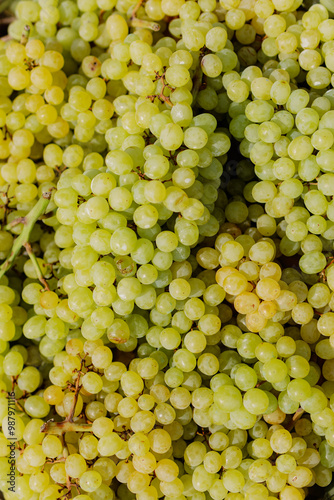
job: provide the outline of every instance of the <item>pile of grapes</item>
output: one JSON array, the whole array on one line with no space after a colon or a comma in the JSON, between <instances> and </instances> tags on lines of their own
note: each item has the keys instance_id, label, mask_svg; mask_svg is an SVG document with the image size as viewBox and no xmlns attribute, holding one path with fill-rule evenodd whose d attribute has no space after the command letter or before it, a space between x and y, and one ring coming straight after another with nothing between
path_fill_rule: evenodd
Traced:
<instances>
[{"instance_id":1,"label":"pile of grapes","mask_svg":"<svg viewBox=\"0 0 334 500\"><path fill-rule=\"evenodd\" d=\"M0 42L0 489L6 500L308 500L314 488L330 485L334 464L334 1L324 0L307 8L298 0L110 0L3 0L1 26L9 25Z\"/></svg>"}]
</instances>

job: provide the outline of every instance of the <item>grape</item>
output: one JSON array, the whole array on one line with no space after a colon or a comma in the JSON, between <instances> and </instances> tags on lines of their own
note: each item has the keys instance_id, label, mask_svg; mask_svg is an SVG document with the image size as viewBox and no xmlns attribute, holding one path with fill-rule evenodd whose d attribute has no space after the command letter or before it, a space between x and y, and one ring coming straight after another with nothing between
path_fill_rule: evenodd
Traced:
<instances>
[{"instance_id":1,"label":"grape","mask_svg":"<svg viewBox=\"0 0 334 500\"><path fill-rule=\"evenodd\" d=\"M332 243L333 239L333 102L332 11L327 2L306 8L289 0L260 0L246 7L235 0L149 1L136 7L112 0L42 1L35 3L18 0L7 40L0 43L0 222L0 423L0 454L6 476L10 428L6 392L12 390L16 397L15 433L23 451L17 458L17 483L22 496L54 499L74 493L82 500L106 498L204 500L272 498L279 495L282 500L303 499L315 483L327 487L332 478L334 348ZM39 212L43 195L49 197Z\"/></svg>"}]
</instances>

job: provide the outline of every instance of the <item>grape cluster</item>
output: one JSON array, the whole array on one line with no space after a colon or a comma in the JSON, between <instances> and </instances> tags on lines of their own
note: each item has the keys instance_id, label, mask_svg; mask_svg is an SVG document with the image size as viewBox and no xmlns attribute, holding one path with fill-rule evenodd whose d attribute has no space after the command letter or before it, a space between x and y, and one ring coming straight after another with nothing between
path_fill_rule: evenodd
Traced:
<instances>
[{"instance_id":1,"label":"grape cluster","mask_svg":"<svg viewBox=\"0 0 334 500\"><path fill-rule=\"evenodd\" d=\"M0 488L7 500L256 500L305 500L313 488L330 485L334 468L334 157L334 9L328 0L304 10L301 0L144 0L17 0L13 4L7 35L0 40ZM15 440L15 487L9 488L11 444ZM15 399L15 416L9 415L8 398Z\"/></svg>"}]
</instances>

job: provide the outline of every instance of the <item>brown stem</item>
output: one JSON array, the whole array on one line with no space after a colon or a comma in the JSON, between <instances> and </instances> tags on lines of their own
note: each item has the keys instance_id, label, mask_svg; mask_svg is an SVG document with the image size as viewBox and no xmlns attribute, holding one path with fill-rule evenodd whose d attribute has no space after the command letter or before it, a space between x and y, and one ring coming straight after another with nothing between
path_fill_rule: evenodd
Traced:
<instances>
[{"instance_id":1,"label":"brown stem","mask_svg":"<svg viewBox=\"0 0 334 500\"><path fill-rule=\"evenodd\" d=\"M99 23L100 25L103 21L103 16L106 11L102 9L101 8L99 15Z\"/></svg>"},{"instance_id":2,"label":"brown stem","mask_svg":"<svg viewBox=\"0 0 334 500\"><path fill-rule=\"evenodd\" d=\"M15 403L17 407L18 407L21 412L25 412L24 408L20 405L16 399L15 402Z\"/></svg>"},{"instance_id":3,"label":"brown stem","mask_svg":"<svg viewBox=\"0 0 334 500\"><path fill-rule=\"evenodd\" d=\"M166 103L170 106L173 107L173 103L171 102L170 98L164 95L164 92L165 88L169 88L172 92L175 89L165 82L165 71L161 76L157 71L156 74L156 78L153 80L156 81L160 80L161 82L162 88L160 94L156 94L147 96L148 100L149 98L151 102L154 102L154 99L157 98L161 101Z\"/></svg>"},{"instance_id":4,"label":"brown stem","mask_svg":"<svg viewBox=\"0 0 334 500\"><path fill-rule=\"evenodd\" d=\"M91 432L92 428L92 424L85 424L77 423L73 422L74 415L77 402L79 394L81 387L80 382L80 378L82 374L82 369L86 358L82 358L80 368L77 373L77 378L75 384L74 394L74 398L72 406L68 416L61 422L54 422L52 419L43 424L40 431L51 434L62 435L67 432Z\"/></svg>"},{"instance_id":5,"label":"brown stem","mask_svg":"<svg viewBox=\"0 0 334 500\"><path fill-rule=\"evenodd\" d=\"M139 0L135 6L133 10L131 15L131 19L134 19L135 17L137 12L141 6L143 4L144 0Z\"/></svg>"},{"instance_id":6,"label":"brown stem","mask_svg":"<svg viewBox=\"0 0 334 500\"><path fill-rule=\"evenodd\" d=\"M71 490L71 481L69 475L66 474L66 487L70 493Z\"/></svg>"},{"instance_id":7,"label":"brown stem","mask_svg":"<svg viewBox=\"0 0 334 500\"><path fill-rule=\"evenodd\" d=\"M79 496L80 493L80 490L77 484L76 483L72 486L74 486Z\"/></svg>"},{"instance_id":8,"label":"brown stem","mask_svg":"<svg viewBox=\"0 0 334 500\"><path fill-rule=\"evenodd\" d=\"M159 98L168 104L172 107L173 105L169 98L170 97L165 96L164 93L165 88L169 88L171 90L175 90L165 82L165 77L164 79L165 74L163 74L161 78L162 85L162 89Z\"/></svg>"},{"instance_id":9,"label":"brown stem","mask_svg":"<svg viewBox=\"0 0 334 500\"><path fill-rule=\"evenodd\" d=\"M75 414L75 408L77 403L79 392L81 388L80 381L80 374L78 373L75 386L74 399L72 407L68 416L66 419L66 421L71 422L73 422L74 412ZM81 369L82 367L82 362L81 364Z\"/></svg>"},{"instance_id":10,"label":"brown stem","mask_svg":"<svg viewBox=\"0 0 334 500\"><path fill-rule=\"evenodd\" d=\"M302 416L305 411L301 408L298 408L298 409L293 416L290 422L287 424L286 429L286 430L291 431L295 425L296 423Z\"/></svg>"},{"instance_id":11,"label":"brown stem","mask_svg":"<svg viewBox=\"0 0 334 500\"><path fill-rule=\"evenodd\" d=\"M163 95L159 96L159 100L160 99L164 102L168 104L168 105L172 107L173 105L169 98L169 97L166 96L162 94Z\"/></svg>"},{"instance_id":12,"label":"brown stem","mask_svg":"<svg viewBox=\"0 0 334 500\"><path fill-rule=\"evenodd\" d=\"M11 392L14 392L15 386L17 382L15 381L17 381L17 377L11 376L11 384L12 382L11 388Z\"/></svg>"},{"instance_id":13,"label":"brown stem","mask_svg":"<svg viewBox=\"0 0 334 500\"><path fill-rule=\"evenodd\" d=\"M66 458L64 457L62 457L58 459L52 459L46 460L46 463L48 463L52 464L65 462Z\"/></svg>"},{"instance_id":14,"label":"brown stem","mask_svg":"<svg viewBox=\"0 0 334 500\"><path fill-rule=\"evenodd\" d=\"M5 230L9 230L16 226L17 225L21 223L25 224L26 220L26 218L24 217L19 217L13 220L4 227Z\"/></svg>"}]
</instances>

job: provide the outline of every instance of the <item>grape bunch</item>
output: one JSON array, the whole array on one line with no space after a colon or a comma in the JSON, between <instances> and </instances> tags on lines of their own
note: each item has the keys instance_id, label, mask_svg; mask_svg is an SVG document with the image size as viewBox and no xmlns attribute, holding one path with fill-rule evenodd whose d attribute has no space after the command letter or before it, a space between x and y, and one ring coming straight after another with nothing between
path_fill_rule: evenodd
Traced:
<instances>
[{"instance_id":1,"label":"grape bunch","mask_svg":"<svg viewBox=\"0 0 334 500\"><path fill-rule=\"evenodd\" d=\"M9 26L0 43L0 489L6 500L307 500L312 493L331 484L334 467L334 10L330 0L323 0L306 10L299 0L42 0L3 1L1 25Z\"/></svg>"}]
</instances>

